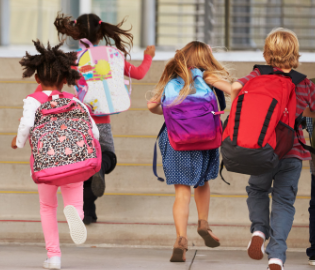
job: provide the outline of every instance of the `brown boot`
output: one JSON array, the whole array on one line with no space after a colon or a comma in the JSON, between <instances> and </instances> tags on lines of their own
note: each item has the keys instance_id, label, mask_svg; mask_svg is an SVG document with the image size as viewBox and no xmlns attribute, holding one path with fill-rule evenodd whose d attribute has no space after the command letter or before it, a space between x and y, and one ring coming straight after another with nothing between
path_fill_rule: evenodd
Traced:
<instances>
[{"instance_id":1,"label":"brown boot","mask_svg":"<svg viewBox=\"0 0 315 270\"><path fill-rule=\"evenodd\" d=\"M220 246L220 243L212 237L210 233L208 232L212 232L212 231L209 226L208 222L205 220L198 220L198 227L197 231L200 236L204 239L205 245L212 248Z\"/></svg>"},{"instance_id":2,"label":"brown boot","mask_svg":"<svg viewBox=\"0 0 315 270\"><path fill-rule=\"evenodd\" d=\"M188 249L188 242L186 238L181 236L179 238L178 236L174 245L172 257L171 256L170 262L185 262L185 259L184 259L186 252Z\"/></svg>"}]
</instances>

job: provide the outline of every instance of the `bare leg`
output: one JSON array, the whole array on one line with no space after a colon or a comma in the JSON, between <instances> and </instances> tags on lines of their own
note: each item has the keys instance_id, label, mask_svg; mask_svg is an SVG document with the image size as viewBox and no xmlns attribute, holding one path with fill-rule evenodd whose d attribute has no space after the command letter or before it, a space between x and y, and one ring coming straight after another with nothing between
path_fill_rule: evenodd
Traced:
<instances>
[{"instance_id":1,"label":"bare leg","mask_svg":"<svg viewBox=\"0 0 315 270\"><path fill-rule=\"evenodd\" d=\"M180 185L174 185L175 187L175 200L173 208L173 215L176 229L177 237L182 236L186 238L187 238L187 227L189 212L189 207L191 196L191 191L190 186Z\"/></svg>"},{"instance_id":2,"label":"bare leg","mask_svg":"<svg viewBox=\"0 0 315 270\"><path fill-rule=\"evenodd\" d=\"M198 214L198 219L200 220L204 220L208 221L209 210L210 202L210 188L208 180L207 182L205 182L204 186L199 186L195 189L194 194L194 196L197 208ZM210 235L217 241L219 241L219 237L218 239L213 233L209 231Z\"/></svg>"}]
</instances>

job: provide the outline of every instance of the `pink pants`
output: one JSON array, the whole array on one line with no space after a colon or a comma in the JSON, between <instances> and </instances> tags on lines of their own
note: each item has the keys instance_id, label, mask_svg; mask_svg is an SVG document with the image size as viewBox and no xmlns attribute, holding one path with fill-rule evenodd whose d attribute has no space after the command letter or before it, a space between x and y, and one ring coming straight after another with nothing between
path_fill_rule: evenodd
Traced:
<instances>
[{"instance_id":1,"label":"pink pants","mask_svg":"<svg viewBox=\"0 0 315 270\"><path fill-rule=\"evenodd\" d=\"M57 209L58 203L57 194L58 186L49 185L45 184L38 184L38 188L40 205L40 210L41 220L45 241L48 258L55 256L61 256L61 253L59 243L59 236L57 218ZM81 183L76 183L60 186L64 204L64 208L68 205L73 205L77 210L79 215L82 220L84 216L83 207L83 182L79 182Z\"/></svg>"}]
</instances>

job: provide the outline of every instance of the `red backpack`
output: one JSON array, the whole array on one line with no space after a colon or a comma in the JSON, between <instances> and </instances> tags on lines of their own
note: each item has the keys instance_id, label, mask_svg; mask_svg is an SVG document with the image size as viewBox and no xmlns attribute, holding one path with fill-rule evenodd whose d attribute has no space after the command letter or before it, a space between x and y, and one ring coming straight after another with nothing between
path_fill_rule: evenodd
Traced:
<instances>
[{"instance_id":1,"label":"red backpack","mask_svg":"<svg viewBox=\"0 0 315 270\"><path fill-rule=\"evenodd\" d=\"M228 171L251 175L259 175L273 170L278 164L280 159L290 151L293 146L296 108L296 103L295 86L307 77L293 70L289 73L284 73L280 71L274 71L271 66L262 66L256 65L261 75L250 80L247 83L233 102L229 116L224 125L223 140L221 150L224 165ZM222 163L221 172L223 167Z\"/></svg>"}]
</instances>

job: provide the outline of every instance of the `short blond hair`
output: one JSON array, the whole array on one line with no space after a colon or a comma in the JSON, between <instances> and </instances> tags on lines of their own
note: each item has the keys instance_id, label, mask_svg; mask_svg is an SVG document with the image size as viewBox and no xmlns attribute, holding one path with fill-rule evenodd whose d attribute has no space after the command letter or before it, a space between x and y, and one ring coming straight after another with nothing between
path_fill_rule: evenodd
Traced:
<instances>
[{"instance_id":1,"label":"short blond hair","mask_svg":"<svg viewBox=\"0 0 315 270\"><path fill-rule=\"evenodd\" d=\"M292 31L288 29L282 28L276 28L271 31L268 35L265 41L264 51L263 55L268 65L275 67L287 69L293 68L297 68L299 65L299 42L296 34Z\"/></svg>"}]
</instances>

